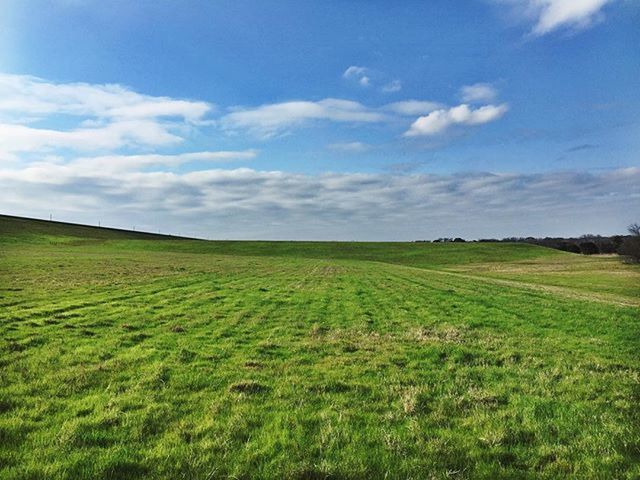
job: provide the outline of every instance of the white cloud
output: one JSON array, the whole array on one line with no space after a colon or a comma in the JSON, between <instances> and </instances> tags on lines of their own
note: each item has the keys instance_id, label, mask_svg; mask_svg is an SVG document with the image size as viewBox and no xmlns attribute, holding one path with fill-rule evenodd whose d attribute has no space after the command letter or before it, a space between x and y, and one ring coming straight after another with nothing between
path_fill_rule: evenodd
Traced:
<instances>
[{"instance_id":1,"label":"white cloud","mask_svg":"<svg viewBox=\"0 0 640 480\"><path fill-rule=\"evenodd\" d=\"M178 132L186 126L200 123L212 107L204 102L143 95L119 85L95 85L83 83L52 83L36 77L22 75L0 74L0 155L6 156L14 152L33 152L60 149L67 149L87 151L109 150L133 146L156 147L180 143L184 139ZM48 121L47 127L36 126L43 118Z\"/></svg>"},{"instance_id":2,"label":"white cloud","mask_svg":"<svg viewBox=\"0 0 640 480\"><path fill-rule=\"evenodd\" d=\"M356 66L349 66L345 71L343 74L344 79L345 78L358 78L365 74L367 70L366 67Z\"/></svg>"},{"instance_id":3,"label":"white cloud","mask_svg":"<svg viewBox=\"0 0 640 480\"><path fill-rule=\"evenodd\" d=\"M486 105L473 110L466 103L458 106L447 109L439 109L418 118L404 135L408 137L421 136L431 136L443 133L451 127L458 125L464 125L468 126L484 124L498 119L504 115L508 109L507 104L495 105Z\"/></svg>"},{"instance_id":4,"label":"white cloud","mask_svg":"<svg viewBox=\"0 0 640 480\"><path fill-rule=\"evenodd\" d=\"M370 87L372 83L369 69L365 67L357 66L349 66L343 74L343 78L354 82L363 87Z\"/></svg>"},{"instance_id":5,"label":"white cloud","mask_svg":"<svg viewBox=\"0 0 640 480\"><path fill-rule=\"evenodd\" d=\"M53 83L33 76L6 74L0 74L0 115L13 114L17 113L22 117L30 115L37 117L43 115L61 114L105 118L138 119L164 117L180 117L188 121L197 121L213 108L206 102L182 100L165 97L155 97L141 94L120 85L112 84L99 85L83 83Z\"/></svg>"},{"instance_id":6,"label":"white cloud","mask_svg":"<svg viewBox=\"0 0 640 480\"><path fill-rule=\"evenodd\" d=\"M509 3L516 14L528 20L533 20L534 24L531 33L537 36L541 36L560 29L584 29L603 19L602 8L614 0L498 0L499 3Z\"/></svg>"},{"instance_id":7,"label":"white cloud","mask_svg":"<svg viewBox=\"0 0 640 480\"><path fill-rule=\"evenodd\" d=\"M491 84L485 83L477 83L472 85L464 86L461 88L460 93L461 100L466 103L483 102L491 102L497 97L497 91Z\"/></svg>"},{"instance_id":8,"label":"white cloud","mask_svg":"<svg viewBox=\"0 0 640 480\"><path fill-rule=\"evenodd\" d=\"M441 103L429 101L413 100L406 100L387 104L385 108L398 114L407 116L422 115L444 107Z\"/></svg>"},{"instance_id":9,"label":"white cloud","mask_svg":"<svg viewBox=\"0 0 640 480\"><path fill-rule=\"evenodd\" d=\"M372 147L370 145L359 141L355 141L353 142L349 142L333 143L326 146L331 150L348 153L359 153L367 151Z\"/></svg>"},{"instance_id":10,"label":"white cloud","mask_svg":"<svg viewBox=\"0 0 640 480\"><path fill-rule=\"evenodd\" d=\"M391 93L400 91L402 88L402 82L398 79L389 79L389 76L382 72L374 70L361 66L351 65L343 73L342 77L363 87L377 86L383 84L379 89L382 93Z\"/></svg>"},{"instance_id":11,"label":"white cloud","mask_svg":"<svg viewBox=\"0 0 640 480\"><path fill-rule=\"evenodd\" d=\"M604 233L622 232L631 219L628 212L640 211L640 196L636 188L640 181L640 167L593 173L552 172L541 174L498 174L486 173L441 175L336 174L308 175L280 172L267 172L248 169L194 171L189 173L116 171L96 169L86 170L67 165L44 163L20 169L0 168L0 203L6 213L43 217L51 213L60 220L87 222L129 227L133 225L150 230L225 238L380 240L408 240L446 236L497 237L516 235L575 235L595 230Z\"/></svg>"},{"instance_id":12,"label":"white cloud","mask_svg":"<svg viewBox=\"0 0 640 480\"><path fill-rule=\"evenodd\" d=\"M88 128L79 128L67 131L31 127L23 125L7 124L0 124L0 148L5 152L34 152L62 148L86 151L111 150L126 146L164 146L179 143L183 138L169 132L167 126L150 120L127 120L110 123L103 126Z\"/></svg>"},{"instance_id":13,"label":"white cloud","mask_svg":"<svg viewBox=\"0 0 640 480\"><path fill-rule=\"evenodd\" d=\"M367 87L371 85L371 80L368 73L369 70L365 67L359 66L354 65L347 68L343 74L343 78L357 82L360 86Z\"/></svg>"},{"instance_id":14,"label":"white cloud","mask_svg":"<svg viewBox=\"0 0 640 480\"><path fill-rule=\"evenodd\" d=\"M399 91L402 90L402 83L401 81L396 79L382 86L381 91L385 93L394 93Z\"/></svg>"},{"instance_id":15,"label":"white cloud","mask_svg":"<svg viewBox=\"0 0 640 480\"><path fill-rule=\"evenodd\" d=\"M264 138L268 138L282 133L291 127L303 125L307 122L315 120L325 120L339 122L369 123L382 121L386 118L384 114L368 108L357 102L339 99L328 98L317 102L307 101L294 101L264 105L250 109L238 109L221 118L223 127L229 130L244 129L255 135Z\"/></svg>"},{"instance_id":16,"label":"white cloud","mask_svg":"<svg viewBox=\"0 0 640 480\"><path fill-rule=\"evenodd\" d=\"M233 238L409 240L417 238L448 236L493 236L552 233L556 221L565 233L579 233L630 222L627 212L640 210L640 196L637 192L640 170L636 168L597 173L552 173L536 175L501 174L429 175L347 174L304 175L246 169L209 169L199 164L253 159L255 150L194 152L163 155L155 153L158 148L183 142L188 132L204 123L211 106L204 102L143 95L118 85L56 84L32 77L1 75L0 84L0 203L4 212L41 217L52 213L60 219L91 223L99 218L107 225L156 229L178 233ZM353 101L329 98L318 101L292 101L230 111L218 121L222 128L270 136L316 121L351 123L406 122L422 114L405 135L435 135L453 127L476 125L496 120L508 110L506 104L472 108L465 104L450 108L432 102L409 100L372 108ZM372 148L361 141L328 144L333 151L358 152ZM148 153L127 156L116 150L130 146ZM188 174L175 167L191 163ZM574 231L566 231L571 222L579 222ZM578 210L587 214L575 217Z\"/></svg>"},{"instance_id":17,"label":"white cloud","mask_svg":"<svg viewBox=\"0 0 640 480\"><path fill-rule=\"evenodd\" d=\"M533 34L542 35L548 33L561 27L566 27L583 28L589 26L600 18L600 10L611 0L536 0L535 4L539 6L540 10L540 14L536 25L533 30Z\"/></svg>"},{"instance_id":18,"label":"white cloud","mask_svg":"<svg viewBox=\"0 0 640 480\"><path fill-rule=\"evenodd\" d=\"M289 132L291 128L304 126L313 121L321 120L335 122L362 123L386 122L400 119L397 115L404 116L428 115L429 120L422 117L415 122L416 127L407 136L417 135L417 127L423 124L433 127L442 123L441 131L454 124L472 125L489 122L503 115L507 109L506 104L498 105L487 105L474 110L465 104L450 108L438 102L410 99L391 103L378 107L369 107L354 101L329 98L315 102L303 100L264 105L253 108L236 108L221 119L220 125L228 131L244 130L259 138L266 139Z\"/></svg>"}]
</instances>

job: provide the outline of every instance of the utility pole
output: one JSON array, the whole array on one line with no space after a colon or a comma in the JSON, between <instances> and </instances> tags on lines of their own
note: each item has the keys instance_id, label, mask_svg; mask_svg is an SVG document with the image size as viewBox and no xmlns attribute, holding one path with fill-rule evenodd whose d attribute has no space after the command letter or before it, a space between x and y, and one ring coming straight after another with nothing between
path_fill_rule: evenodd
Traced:
<instances>
[{"instance_id":1,"label":"utility pole","mask_svg":"<svg viewBox=\"0 0 640 480\"><path fill-rule=\"evenodd\" d=\"M52 215L50 212L50 219L48 220L52 221Z\"/></svg>"}]
</instances>

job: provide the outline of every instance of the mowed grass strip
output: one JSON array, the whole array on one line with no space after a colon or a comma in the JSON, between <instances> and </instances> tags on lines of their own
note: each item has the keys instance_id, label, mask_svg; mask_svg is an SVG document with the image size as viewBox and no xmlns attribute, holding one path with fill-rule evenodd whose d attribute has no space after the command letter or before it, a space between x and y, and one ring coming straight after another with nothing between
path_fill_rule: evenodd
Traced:
<instances>
[{"instance_id":1,"label":"mowed grass strip","mask_svg":"<svg viewBox=\"0 0 640 480\"><path fill-rule=\"evenodd\" d=\"M377 259L319 258L311 245L309 255L283 255L278 243L271 255L215 253L215 246L166 250L167 240L130 240L90 239L82 243L0 242L0 478L545 478L637 478L640 474L640 414L639 315L636 307L585 299L587 281L578 284L579 298L440 272L456 263L420 258L419 268ZM501 266L518 270L519 281L526 282L526 267L535 270L557 254L543 249L524 260L507 249ZM632 299L631 275L610 275L621 286L614 292ZM463 262L464 271L478 277L490 276L486 261L473 265ZM582 256L562 255L552 261L568 264L584 262ZM608 262L605 270L629 272L628 267ZM499 258L502 245L492 245L492 258Z\"/></svg>"}]
</instances>

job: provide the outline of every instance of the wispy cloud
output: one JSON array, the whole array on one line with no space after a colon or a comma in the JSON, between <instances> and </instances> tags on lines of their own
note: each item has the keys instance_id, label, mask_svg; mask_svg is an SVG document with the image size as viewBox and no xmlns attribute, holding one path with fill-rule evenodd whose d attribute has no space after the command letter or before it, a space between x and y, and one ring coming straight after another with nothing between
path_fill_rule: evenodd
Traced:
<instances>
[{"instance_id":1,"label":"wispy cloud","mask_svg":"<svg viewBox=\"0 0 640 480\"><path fill-rule=\"evenodd\" d=\"M361 86L366 87L370 86L371 80L368 71L369 71L366 67L358 66L353 65L348 67L344 72L343 75L344 78L349 80L354 81Z\"/></svg>"},{"instance_id":2,"label":"wispy cloud","mask_svg":"<svg viewBox=\"0 0 640 480\"><path fill-rule=\"evenodd\" d=\"M61 148L85 151L112 150L127 146L165 146L181 142L181 137L170 132L167 125L153 121L148 120L126 120L112 122L102 126L82 127L69 130L60 130L41 128L12 124L0 124L0 149L6 152L34 152Z\"/></svg>"},{"instance_id":3,"label":"wispy cloud","mask_svg":"<svg viewBox=\"0 0 640 480\"><path fill-rule=\"evenodd\" d=\"M604 19L603 8L615 0L494 0L498 3L510 5L515 14L528 21L532 21L534 25L531 30L531 35L540 36L559 30L578 30L587 28Z\"/></svg>"},{"instance_id":4,"label":"wispy cloud","mask_svg":"<svg viewBox=\"0 0 640 480\"><path fill-rule=\"evenodd\" d=\"M497 96L497 90L490 83L477 83L472 85L464 86L460 89L460 97L463 103L492 102Z\"/></svg>"},{"instance_id":5,"label":"wispy cloud","mask_svg":"<svg viewBox=\"0 0 640 480\"><path fill-rule=\"evenodd\" d=\"M508 111L508 104L492 105L487 105L473 109L466 104L462 104L451 108L435 110L427 115L419 117L411 126L409 130L405 132L404 136L408 137L427 136L442 134L452 127L457 126L471 126L485 124L496 120L500 118Z\"/></svg>"},{"instance_id":6,"label":"wispy cloud","mask_svg":"<svg viewBox=\"0 0 640 480\"><path fill-rule=\"evenodd\" d=\"M374 87L382 93L395 93L401 91L403 86L401 80L393 77L386 73L381 71L362 66L355 65L351 65L343 72L342 77L346 80L362 87Z\"/></svg>"},{"instance_id":7,"label":"wispy cloud","mask_svg":"<svg viewBox=\"0 0 640 480\"><path fill-rule=\"evenodd\" d=\"M537 0L533 2L533 8L537 7L539 14L537 22L533 29L533 33L537 35L543 35L563 27L580 28L588 27L602 18L601 9L612 0Z\"/></svg>"},{"instance_id":8,"label":"wispy cloud","mask_svg":"<svg viewBox=\"0 0 640 480\"><path fill-rule=\"evenodd\" d=\"M0 74L0 116L17 115L21 117L60 114L115 119L152 119L160 117L179 117L188 121L198 121L213 108L207 102L183 100L166 97L156 97L140 94L126 87L115 84L100 85L83 83L53 83L37 77L11 74Z\"/></svg>"},{"instance_id":9,"label":"wispy cloud","mask_svg":"<svg viewBox=\"0 0 640 480\"><path fill-rule=\"evenodd\" d=\"M385 93L393 93L398 92L402 90L402 83L400 80L396 79L389 82L381 87L381 91Z\"/></svg>"},{"instance_id":10,"label":"wispy cloud","mask_svg":"<svg viewBox=\"0 0 640 480\"><path fill-rule=\"evenodd\" d=\"M356 141L351 142L343 142L328 144L327 147L328 149L340 152L349 153L359 153L367 151L371 149L371 145L362 142Z\"/></svg>"},{"instance_id":11,"label":"wispy cloud","mask_svg":"<svg viewBox=\"0 0 640 480\"><path fill-rule=\"evenodd\" d=\"M435 110L443 108L445 106L440 103L431 101L413 100L403 100L405 101L394 102L386 105L385 109L389 110L398 114L408 116L421 115L429 113Z\"/></svg>"},{"instance_id":12,"label":"wispy cloud","mask_svg":"<svg viewBox=\"0 0 640 480\"><path fill-rule=\"evenodd\" d=\"M224 116L221 121L224 128L228 130L247 130L258 137L269 138L286 132L289 127L300 126L315 120L323 120L337 122L369 123L384 121L386 117L384 113L366 107L358 102L340 99L328 98L317 102L309 101L294 101L264 105L253 108L240 108Z\"/></svg>"},{"instance_id":13,"label":"wispy cloud","mask_svg":"<svg viewBox=\"0 0 640 480\"><path fill-rule=\"evenodd\" d=\"M144 95L119 85L95 85L83 83L54 83L32 76L0 74L0 148L5 155L14 152L34 152L59 148L79 150L110 150L128 146L163 146L179 143L183 139L177 130L186 125L199 123L212 108L210 103ZM43 127L37 125L42 118L49 120L64 119L65 128Z\"/></svg>"},{"instance_id":14,"label":"wispy cloud","mask_svg":"<svg viewBox=\"0 0 640 480\"><path fill-rule=\"evenodd\" d=\"M569 148L564 151L567 153L571 153L581 151L596 149L598 148L598 145L592 144L581 144Z\"/></svg>"}]
</instances>

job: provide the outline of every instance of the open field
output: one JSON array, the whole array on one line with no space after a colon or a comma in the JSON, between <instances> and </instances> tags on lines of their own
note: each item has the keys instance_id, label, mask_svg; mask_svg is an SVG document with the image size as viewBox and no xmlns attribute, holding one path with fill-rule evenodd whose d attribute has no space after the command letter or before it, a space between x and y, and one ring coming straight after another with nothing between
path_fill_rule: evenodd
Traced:
<instances>
[{"instance_id":1,"label":"open field","mask_svg":"<svg viewBox=\"0 0 640 480\"><path fill-rule=\"evenodd\" d=\"M431 244L243 242L203 242L0 217L0 479L253 478L577 478L627 479L640 478L640 267L623 264L615 257L585 257L522 244Z\"/></svg>"}]
</instances>

